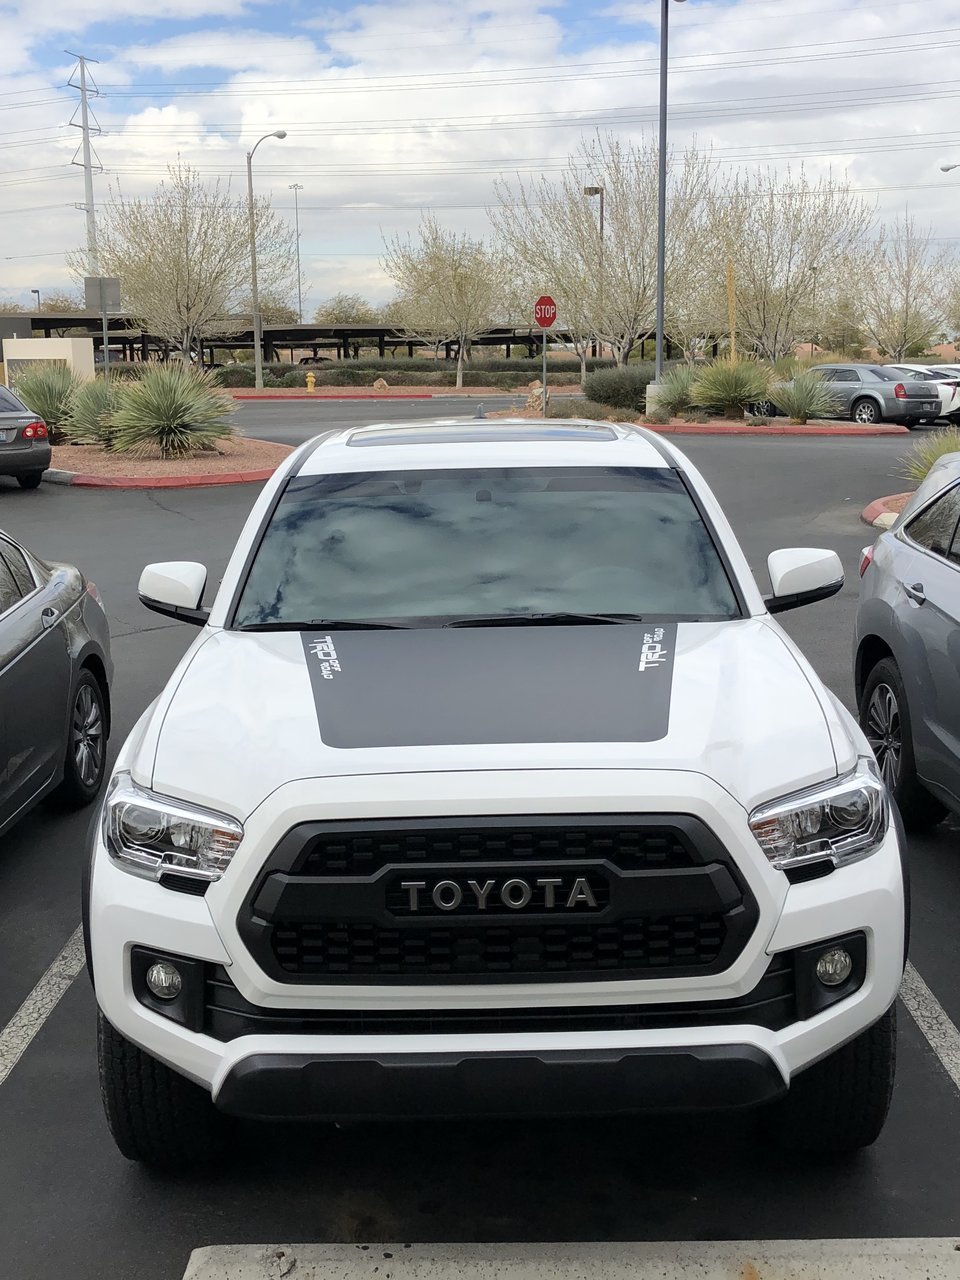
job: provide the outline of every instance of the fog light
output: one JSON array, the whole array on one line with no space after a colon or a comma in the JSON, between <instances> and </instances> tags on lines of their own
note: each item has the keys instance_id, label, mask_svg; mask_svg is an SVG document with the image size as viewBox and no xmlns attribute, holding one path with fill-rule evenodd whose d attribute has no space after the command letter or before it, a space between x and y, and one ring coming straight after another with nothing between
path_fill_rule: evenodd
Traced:
<instances>
[{"instance_id":1,"label":"fog light","mask_svg":"<svg viewBox=\"0 0 960 1280\"><path fill-rule=\"evenodd\" d=\"M179 995L182 989L182 980L180 974L173 964L165 960L153 963L146 972L145 979L148 989L155 997L165 1000L173 1000Z\"/></svg>"},{"instance_id":2,"label":"fog light","mask_svg":"<svg viewBox=\"0 0 960 1280\"><path fill-rule=\"evenodd\" d=\"M853 961L849 953L842 948L834 948L824 953L818 960L816 966L816 976L821 983L829 987L841 986L851 975L853 968Z\"/></svg>"}]
</instances>

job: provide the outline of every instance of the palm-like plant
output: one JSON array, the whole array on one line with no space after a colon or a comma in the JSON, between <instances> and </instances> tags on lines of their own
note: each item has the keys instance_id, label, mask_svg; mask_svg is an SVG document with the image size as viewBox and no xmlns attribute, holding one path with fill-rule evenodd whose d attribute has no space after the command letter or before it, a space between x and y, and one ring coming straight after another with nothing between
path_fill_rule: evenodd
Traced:
<instances>
[{"instance_id":1,"label":"palm-like plant","mask_svg":"<svg viewBox=\"0 0 960 1280\"><path fill-rule=\"evenodd\" d=\"M106 379L98 377L81 384L72 399L70 414L64 425L64 434L69 441L79 443L97 443L109 449L112 432L108 422L119 407L122 394L122 387L115 378Z\"/></svg>"},{"instance_id":2,"label":"palm-like plant","mask_svg":"<svg viewBox=\"0 0 960 1280\"><path fill-rule=\"evenodd\" d=\"M777 409L795 423L804 425L809 419L835 416L839 411L839 402L829 385L816 371L799 372L790 382L771 386L768 397Z\"/></svg>"},{"instance_id":3,"label":"palm-like plant","mask_svg":"<svg viewBox=\"0 0 960 1280\"><path fill-rule=\"evenodd\" d=\"M12 379L16 392L26 405L46 423L51 443L57 443L62 439L64 425L70 416L73 399L81 385L81 380L74 370L61 361L38 361L15 373Z\"/></svg>"},{"instance_id":4,"label":"palm-like plant","mask_svg":"<svg viewBox=\"0 0 960 1280\"><path fill-rule=\"evenodd\" d=\"M723 357L697 373L691 388L692 402L698 406L730 418L742 418L748 407L767 401L772 376L769 368L749 359L733 360Z\"/></svg>"},{"instance_id":5,"label":"palm-like plant","mask_svg":"<svg viewBox=\"0 0 960 1280\"><path fill-rule=\"evenodd\" d=\"M960 430L955 425L933 432L923 433L903 460L900 474L920 485L940 457L953 453L960 453Z\"/></svg>"},{"instance_id":6,"label":"palm-like plant","mask_svg":"<svg viewBox=\"0 0 960 1280\"><path fill-rule=\"evenodd\" d=\"M228 419L234 408L232 400L218 390L213 374L179 363L150 366L138 380L127 385L123 390L119 406L109 418L111 446L114 450L141 456L155 455L161 458L183 458L215 449L217 441L231 435L233 431Z\"/></svg>"},{"instance_id":7,"label":"palm-like plant","mask_svg":"<svg viewBox=\"0 0 960 1280\"><path fill-rule=\"evenodd\" d=\"M697 369L689 365L678 365L668 370L662 377L657 390L656 408L672 416L678 416L691 408L693 404L692 389L698 375Z\"/></svg>"}]
</instances>

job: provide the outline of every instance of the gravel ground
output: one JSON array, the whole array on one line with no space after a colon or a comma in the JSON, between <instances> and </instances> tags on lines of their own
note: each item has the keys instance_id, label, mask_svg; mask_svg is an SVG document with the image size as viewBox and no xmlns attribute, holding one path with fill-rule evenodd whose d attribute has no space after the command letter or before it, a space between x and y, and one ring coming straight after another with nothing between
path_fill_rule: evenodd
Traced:
<instances>
[{"instance_id":1,"label":"gravel ground","mask_svg":"<svg viewBox=\"0 0 960 1280\"><path fill-rule=\"evenodd\" d=\"M53 447L52 468L86 475L113 477L189 476L199 474L220 474L264 470L275 467L291 452L290 447L280 444L238 436L221 442L218 452L203 453L192 458L177 460L154 457L140 458L127 454L109 453L97 447L62 445Z\"/></svg>"}]
</instances>

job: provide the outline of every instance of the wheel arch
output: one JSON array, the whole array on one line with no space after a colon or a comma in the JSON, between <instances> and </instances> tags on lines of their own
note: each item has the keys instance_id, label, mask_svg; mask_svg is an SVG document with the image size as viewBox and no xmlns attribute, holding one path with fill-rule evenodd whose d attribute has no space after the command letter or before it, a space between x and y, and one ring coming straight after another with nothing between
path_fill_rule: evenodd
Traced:
<instances>
[{"instance_id":1,"label":"wheel arch","mask_svg":"<svg viewBox=\"0 0 960 1280\"><path fill-rule=\"evenodd\" d=\"M88 670L95 678L100 688L104 702L105 724L105 737L109 737L111 726L111 718L112 714L110 688L105 662L100 654L95 649L91 649L82 655L79 664L79 671Z\"/></svg>"},{"instance_id":2,"label":"wheel arch","mask_svg":"<svg viewBox=\"0 0 960 1280\"><path fill-rule=\"evenodd\" d=\"M881 418L885 417L885 410L882 398L875 392L868 390L864 390L857 393L850 405L850 417L853 419L858 405L863 401L867 400L874 404Z\"/></svg>"},{"instance_id":3,"label":"wheel arch","mask_svg":"<svg viewBox=\"0 0 960 1280\"><path fill-rule=\"evenodd\" d=\"M877 664L885 658L889 658L896 663L896 658L890 645L879 636L873 634L865 636L860 642L857 651L855 663L855 688L858 707L862 697L864 688L871 672Z\"/></svg>"}]
</instances>

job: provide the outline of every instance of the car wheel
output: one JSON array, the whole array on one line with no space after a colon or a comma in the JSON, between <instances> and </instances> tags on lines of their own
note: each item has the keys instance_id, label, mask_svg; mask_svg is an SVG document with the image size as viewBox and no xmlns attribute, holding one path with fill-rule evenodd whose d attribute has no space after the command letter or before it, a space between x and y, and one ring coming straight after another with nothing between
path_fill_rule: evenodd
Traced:
<instances>
[{"instance_id":1,"label":"car wheel","mask_svg":"<svg viewBox=\"0 0 960 1280\"><path fill-rule=\"evenodd\" d=\"M851 1154L873 1143L881 1134L889 1109L896 1074L896 1009L893 1005L880 1020L849 1043L795 1077L785 1098L770 1109L766 1117L770 1134L787 1151L829 1155Z\"/></svg>"},{"instance_id":2,"label":"car wheel","mask_svg":"<svg viewBox=\"0 0 960 1280\"><path fill-rule=\"evenodd\" d=\"M946 816L946 808L924 788L917 775L913 747L910 714L902 679L896 663L891 659L883 659L869 672L860 702L859 715L860 724L876 756L881 773L899 808L906 828L917 832L930 829Z\"/></svg>"},{"instance_id":3,"label":"car wheel","mask_svg":"<svg viewBox=\"0 0 960 1280\"><path fill-rule=\"evenodd\" d=\"M63 779L55 796L67 808L81 808L87 806L96 798L102 785L106 761L106 718L104 694L98 681L91 671L84 669L81 673L74 690L71 708Z\"/></svg>"},{"instance_id":4,"label":"car wheel","mask_svg":"<svg viewBox=\"0 0 960 1280\"><path fill-rule=\"evenodd\" d=\"M31 490L38 488L42 480L43 475L43 471L34 471L17 476L18 483L22 489Z\"/></svg>"},{"instance_id":5,"label":"car wheel","mask_svg":"<svg viewBox=\"0 0 960 1280\"><path fill-rule=\"evenodd\" d=\"M754 404L749 407L749 415L754 416L769 417L771 418L777 416L777 410L772 401L762 400Z\"/></svg>"},{"instance_id":6,"label":"car wheel","mask_svg":"<svg viewBox=\"0 0 960 1280\"><path fill-rule=\"evenodd\" d=\"M852 405L852 420L858 423L869 425L880 421L881 415L878 407L875 402L869 399L859 399Z\"/></svg>"},{"instance_id":7,"label":"car wheel","mask_svg":"<svg viewBox=\"0 0 960 1280\"><path fill-rule=\"evenodd\" d=\"M181 1170L213 1162L222 1154L226 1125L207 1091L177 1073L130 1042L98 1011L98 1063L101 1098L108 1125L118 1149L126 1158L162 1170Z\"/></svg>"}]
</instances>

